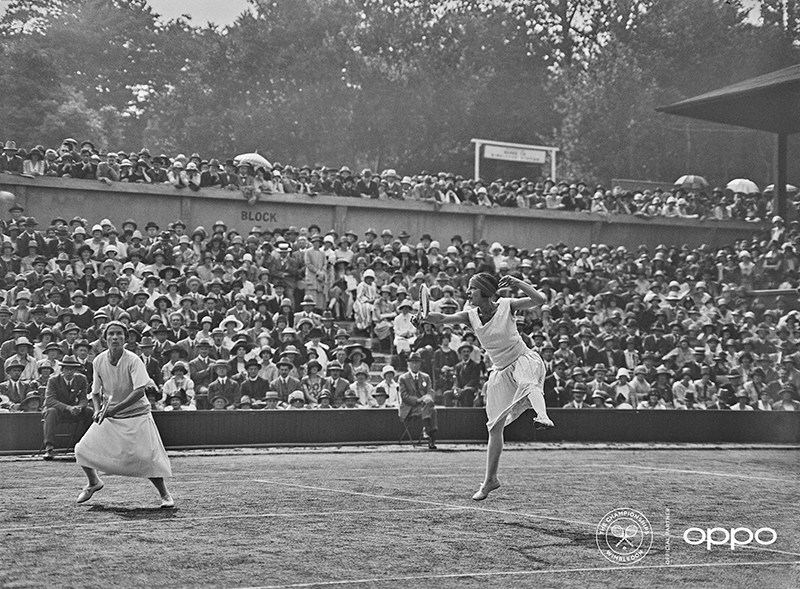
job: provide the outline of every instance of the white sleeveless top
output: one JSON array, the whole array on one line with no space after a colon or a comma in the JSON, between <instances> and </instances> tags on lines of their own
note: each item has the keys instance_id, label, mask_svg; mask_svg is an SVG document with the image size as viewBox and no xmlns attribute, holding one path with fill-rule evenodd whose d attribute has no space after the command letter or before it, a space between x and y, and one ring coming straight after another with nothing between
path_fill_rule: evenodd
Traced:
<instances>
[{"instance_id":1,"label":"white sleeveless top","mask_svg":"<svg viewBox=\"0 0 800 589\"><path fill-rule=\"evenodd\" d=\"M496 312L489 322L483 325L479 317L477 308L473 307L468 310L468 316L472 327L478 339L485 350L495 369L502 369L512 364L520 357L531 351L525 344L517 329L515 320L511 311L511 298L499 298Z\"/></svg>"}]
</instances>

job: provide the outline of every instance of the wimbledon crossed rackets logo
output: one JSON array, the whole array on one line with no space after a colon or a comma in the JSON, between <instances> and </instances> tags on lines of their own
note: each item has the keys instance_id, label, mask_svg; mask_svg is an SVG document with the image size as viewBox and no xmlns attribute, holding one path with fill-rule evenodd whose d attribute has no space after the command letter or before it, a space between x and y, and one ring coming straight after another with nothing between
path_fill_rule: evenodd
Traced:
<instances>
[{"instance_id":1,"label":"wimbledon crossed rackets logo","mask_svg":"<svg viewBox=\"0 0 800 589\"><path fill-rule=\"evenodd\" d=\"M605 515L598 525L596 532L596 541L598 548L606 559L616 564L633 564L644 558L652 547L653 539L653 533L651 524L641 512L627 508L613 510Z\"/></svg>"}]
</instances>

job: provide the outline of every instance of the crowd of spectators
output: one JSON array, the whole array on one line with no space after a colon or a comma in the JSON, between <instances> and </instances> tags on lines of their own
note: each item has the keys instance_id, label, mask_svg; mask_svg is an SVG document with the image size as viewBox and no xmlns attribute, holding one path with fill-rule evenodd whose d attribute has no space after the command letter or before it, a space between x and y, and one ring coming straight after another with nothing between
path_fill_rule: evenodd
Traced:
<instances>
[{"instance_id":1,"label":"crowd of spectators","mask_svg":"<svg viewBox=\"0 0 800 589\"><path fill-rule=\"evenodd\" d=\"M772 217L773 199L771 193L736 194L727 190L673 186L635 191L603 186L580 180L555 182L545 178L522 178L511 180L475 180L444 172L400 176L394 169L386 169L377 174L366 168L358 174L345 165L340 168L283 165L277 162L267 165L259 165L235 159L204 158L199 153L153 156L146 147L137 152L100 152L91 141L80 142L67 138L57 151L40 145L27 149L18 149L14 141L6 141L0 163L0 171L34 176L47 176L115 182L171 185L177 189L215 188L238 191L252 204L275 193L295 193L373 199L412 200L431 203L437 207L446 204L573 211L582 211L601 215L618 214L645 217L671 217L745 220L762 223Z\"/></svg>"},{"instance_id":2,"label":"crowd of spectators","mask_svg":"<svg viewBox=\"0 0 800 589\"><path fill-rule=\"evenodd\" d=\"M269 230L254 226L246 236L220 222L190 230L179 220L164 226L127 219L118 228L108 219L54 218L43 228L16 203L3 225L0 246L0 370L0 408L10 411L40 411L50 378L70 368L92 380L91 359L104 349L103 324L114 319L130 325L128 348L142 356L153 383L147 392L154 410L398 407L398 381L413 353L431 379L437 405L482 406L488 367L474 334L460 327L439 329L414 320L421 284L429 286L434 311L452 313L464 308L468 280L474 272L511 273L533 284L546 295L547 303L516 318L528 345L538 350L547 364L546 395L548 406L655 409L799 410L800 354L796 345L800 320L797 309L800 225L777 218L765 234L720 248L658 245L654 251L596 244L581 248L558 243L530 249L483 240L473 243L454 234L445 245L426 234L413 241L407 231L324 232L317 226ZM775 288L794 294L779 297L775 306L747 294L753 288Z\"/></svg>"}]
</instances>

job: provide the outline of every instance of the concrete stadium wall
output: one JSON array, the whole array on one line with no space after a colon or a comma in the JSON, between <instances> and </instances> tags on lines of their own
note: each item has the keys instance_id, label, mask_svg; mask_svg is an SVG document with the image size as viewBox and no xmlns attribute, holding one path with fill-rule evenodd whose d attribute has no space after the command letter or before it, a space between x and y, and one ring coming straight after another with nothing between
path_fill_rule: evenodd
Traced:
<instances>
[{"instance_id":1,"label":"concrete stadium wall","mask_svg":"<svg viewBox=\"0 0 800 589\"><path fill-rule=\"evenodd\" d=\"M579 410L552 409L549 414L558 427L548 432L535 432L532 423L533 414L529 411L506 429L506 439L513 441L538 441L720 443L800 443L800 413L758 412ZM166 447L170 449L290 445L398 443L403 430L396 410L355 409L349 410L157 412L154 416ZM41 415L34 413L0 414L0 454L16 454L36 451L42 444ZM483 409L443 408L439 410L439 440L451 442L486 441L486 415ZM63 422L59 432L71 435L74 425ZM412 424L412 433L418 437L420 426L418 421ZM57 440L63 447L70 439L66 434Z\"/></svg>"},{"instance_id":2,"label":"concrete stadium wall","mask_svg":"<svg viewBox=\"0 0 800 589\"><path fill-rule=\"evenodd\" d=\"M702 221L668 218L647 220L629 216L612 216L605 218L587 213L445 205L438 211L427 203L366 200L332 196L272 195L250 207L239 193L216 189L204 189L197 192L180 191L168 186L117 183L110 186L97 181L48 178L32 179L2 174L0 178L0 189L13 192L26 210L25 215L37 217L42 226L56 216L68 218L79 215L94 223L106 216L119 227L127 217L144 222L152 220L163 226L180 218L189 225L189 231L200 225L209 229L215 221L221 220L229 227L247 233L255 225L270 228L317 224L326 232L330 227L341 233L351 228L360 235L369 227L391 229L396 235L403 229L408 230L414 243L424 232L444 241L443 246L449 245L451 235L459 234L466 240L487 240L514 244L521 248L535 248L562 241L570 245L601 243L632 248L644 243L653 249L658 243L721 246L753 235L762 226L741 222Z\"/></svg>"}]
</instances>

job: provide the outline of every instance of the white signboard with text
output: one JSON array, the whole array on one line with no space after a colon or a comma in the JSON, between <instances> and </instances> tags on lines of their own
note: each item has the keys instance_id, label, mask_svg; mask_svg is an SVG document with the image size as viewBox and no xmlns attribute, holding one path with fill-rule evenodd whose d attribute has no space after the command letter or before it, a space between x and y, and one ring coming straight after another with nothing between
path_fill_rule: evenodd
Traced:
<instances>
[{"instance_id":1,"label":"white signboard with text","mask_svg":"<svg viewBox=\"0 0 800 589\"><path fill-rule=\"evenodd\" d=\"M485 145L484 150L484 157L488 159L492 159L535 164L544 164L546 160L547 152L543 150L528 149L490 145Z\"/></svg>"}]
</instances>

